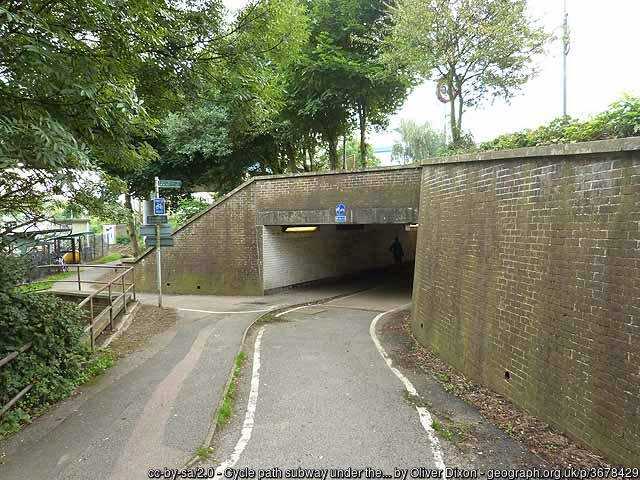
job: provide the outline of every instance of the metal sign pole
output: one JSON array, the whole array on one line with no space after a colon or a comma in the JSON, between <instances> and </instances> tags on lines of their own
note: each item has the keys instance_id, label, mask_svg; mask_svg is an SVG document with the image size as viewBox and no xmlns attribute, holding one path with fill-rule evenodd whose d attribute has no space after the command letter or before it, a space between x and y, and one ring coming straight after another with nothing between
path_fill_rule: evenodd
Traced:
<instances>
[{"instance_id":1,"label":"metal sign pole","mask_svg":"<svg viewBox=\"0 0 640 480\"><path fill-rule=\"evenodd\" d=\"M156 246L155 246L157 254L157 276L158 298L158 306L162 308L162 280L161 257L161 250L160 243L161 231L160 233L161 227L159 223L156 226ZM159 178L155 176L155 198L160 198L159 193Z\"/></svg>"}]
</instances>

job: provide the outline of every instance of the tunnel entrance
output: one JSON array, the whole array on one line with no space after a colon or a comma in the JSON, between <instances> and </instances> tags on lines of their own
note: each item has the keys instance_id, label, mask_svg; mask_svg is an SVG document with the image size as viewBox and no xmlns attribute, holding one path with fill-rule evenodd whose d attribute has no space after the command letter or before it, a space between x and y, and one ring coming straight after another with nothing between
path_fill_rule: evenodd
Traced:
<instances>
[{"instance_id":1,"label":"tunnel entrance","mask_svg":"<svg viewBox=\"0 0 640 480\"><path fill-rule=\"evenodd\" d=\"M416 249L417 225L403 224L321 224L323 225L263 226L263 282L265 294L284 288L334 279L362 276L384 272L411 277ZM403 267L394 267L394 257L389 249L397 236L404 250Z\"/></svg>"}]
</instances>

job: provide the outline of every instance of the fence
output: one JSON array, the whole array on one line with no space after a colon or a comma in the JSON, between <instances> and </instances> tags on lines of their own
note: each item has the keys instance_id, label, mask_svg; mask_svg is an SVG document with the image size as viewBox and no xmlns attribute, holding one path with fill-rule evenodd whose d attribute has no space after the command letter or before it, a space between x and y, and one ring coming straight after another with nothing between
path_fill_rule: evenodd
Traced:
<instances>
[{"instance_id":1,"label":"fence","mask_svg":"<svg viewBox=\"0 0 640 480\"><path fill-rule=\"evenodd\" d=\"M69 265L68 268L77 268L77 278L72 280L60 280L59 282L69 282L78 284L78 290L82 292L82 284L102 284L103 286L89 293L87 297L80 301L78 305L88 311L87 322L83 332L83 340L89 342L92 353L95 348L95 341L108 325L113 332L115 318L121 313L127 313L127 307L130 302L136 300L135 279L135 272L134 267L98 265ZM82 280L80 273L81 268L93 268L115 270L117 276L107 281L96 281ZM34 386L30 384L26 386L5 405L0 410L0 418L8 411ZM22 353L26 352L33 346L30 342L19 349L9 354L0 360L0 368L8 364ZM42 265L37 268L45 269L53 267L59 268L59 265ZM101 311L97 311L101 303L104 303L104 307ZM127 283L127 276L130 276L130 283ZM100 296L104 291L106 295ZM120 274L117 270L123 270ZM37 281L32 283L43 283Z\"/></svg>"},{"instance_id":2,"label":"fence","mask_svg":"<svg viewBox=\"0 0 640 480\"><path fill-rule=\"evenodd\" d=\"M54 268L48 269L40 268L47 266L57 267L54 263L56 256L61 255L67 252L78 251L82 262L89 262L102 257L108 254L111 246L106 242L102 234L86 233L88 234L78 235L71 237L55 238L37 241L30 245L29 252L24 255L29 260L32 267L28 274L29 280L35 280L56 271Z\"/></svg>"},{"instance_id":3,"label":"fence","mask_svg":"<svg viewBox=\"0 0 640 480\"><path fill-rule=\"evenodd\" d=\"M33 386L33 384L30 384L25 387L16 395L5 405L0 410L0 418L21 399ZM4 357L0 362L0 368L14 360L18 355L27 351L32 347L32 343L28 343L16 351L13 352Z\"/></svg>"}]
</instances>

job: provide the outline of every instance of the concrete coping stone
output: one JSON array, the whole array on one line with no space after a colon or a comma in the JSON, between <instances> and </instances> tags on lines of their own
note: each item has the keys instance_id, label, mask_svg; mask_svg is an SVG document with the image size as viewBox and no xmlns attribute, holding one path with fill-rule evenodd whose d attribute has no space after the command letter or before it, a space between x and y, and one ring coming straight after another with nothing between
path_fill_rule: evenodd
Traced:
<instances>
[{"instance_id":1,"label":"concrete coping stone","mask_svg":"<svg viewBox=\"0 0 640 480\"><path fill-rule=\"evenodd\" d=\"M441 157L430 157L421 162L422 166L486 161L501 160L512 160L537 157L571 156L634 151L640 150L640 137L630 137L617 139L573 143L569 144L557 144L534 147L527 147L515 149L477 152Z\"/></svg>"}]
</instances>

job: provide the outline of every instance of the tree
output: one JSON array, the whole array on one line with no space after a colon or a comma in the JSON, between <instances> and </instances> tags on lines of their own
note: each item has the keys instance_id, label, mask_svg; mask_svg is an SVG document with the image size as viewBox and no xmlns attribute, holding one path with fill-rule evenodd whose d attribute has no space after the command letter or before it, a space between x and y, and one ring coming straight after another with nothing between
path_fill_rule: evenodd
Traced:
<instances>
[{"instance_id":1,"label":"tree","mask_svg":"<svg viewBox=\"0 0 640 480\"><path fill-rule=\"evenodd\" d=\"M155 126L149 135L131 139L150 144L157 153L150 161L139 163L138 167L127 172L113 172L126 180L125 203L131 205L130 196L145 198L152 189L154 176L183 180L183 188L172 196L183 196L196 186L222 192L231 190L253 173L280 172L275 145L269 135L282 98L281 73L287 64L297 58L295 54L305 40L305 21L297 0L267 0L249 3L230 23L220 13L220 2L203 3L198 9L193 6L174 12L174 31L166 29L165 43L176 47L159 51L152 59L133 68L139 93ZM136 247L134 216L131 210L129 231L135 253Z\"/></svg>"},{"instance_id":2,"label":"tree","mask_svg":"<svg viewBox=\"0 0 640 480\"><path fill-rule=\"evenodd\" d=\"M380 161L374 154L372 145L366 144L366 163L363 167L360 158L361 152L359 139L347 138L344 150L341 144L338 153L338 158L345 158L346 162L346 168L369 167L380 166Z\"/></svg>"},{"instance_id":3,"label":"tree","mask_svg":"<svg viewBox=\"0 0 640 480\"><path fill-rule=\"evenodd\" d=\"M533 56L541 53L549 35L526 15L526 0L399 0L389 11L393 23L391 34L387 37L385 58L390 66L408 69L421 79L437 79L441 95L450 100L450 120L454 145L462 141L462 117L465 109L474 107L486 100L498 97L509 99L537 72L532 65Z\"/></svg>"},{"instance_id":4,"label":"tree","mask_svg":"<svg viewBox=\"0 0 640 480\"><path fill-rule=\"evenodd\" d=\"M195 186L203 186L220 193L229 191L253 174L282 173L278 141L283 136L281 113L285 99L285 77L306 41L308 20L298 0L266 0L248 4L231 23L220 28L217 41L209 50L198 55L191 74L195 79L189 91L183 93L187 101L165 114L158 136L149 142L159 151L160 158L135 175L135 189L142 193L145 183L149 191L149 180L156 176L168 175L183 180L183 194Z\"/></svg>"},{"instance_id":5,"label":"tree","mask_svg":"<svg viewBox=\"0 0 640 480\"><path fill-rule=\"evenodd\" d=\"M318 106L317 99L322 99L323 110L316 108L315 112L323 111L323 119L316 124L324 130L323 137L328 144L331 169L339 162L333 156L338 136L348 134L353 127L352 119L356 120L360 135L359 159L361 167L366 166L367 155L366 134L369 125L385 126L389 114L396 110L404 99L409 85L407 77L381 63L381 45L386 30L384 26L384 2L366 0L312 0L310 10L313 20L311 33L312 53L308 58L315 68L315 75L320 79L318 91L311 102L314 106ZM329 129L322 121L333 120Z\"/></svg>"},{"instance_id":6,"label":"tree","mask_svg":"<svg viewBox=\"0 0 640 480\"><path fill-rule=\"evenodd\" d=\"M184 225L188 219L204 210L210 206L206 201L197 198L193 198L193 196L188 196L190 197L182 199L178 202L177 207L174 211L174 217L177 227Z\"/></svg>"},{"instance_id":7,"label":"tree","mask_svg":"<svg viewBox=\"0 0 640 480\"><path fill-rule=\"evenodd\" d=\"M181 53L205 50L210 38L203 19L214 21L219 2L203 2L199 11L192 5L180 9L171 2L149 2L142 0L123 2L116 8L106 0L91 0L82 3L51 1L26 2L11 0L0 5L0 113L0 166L3 170L0 180L0 196L4 199L1 213L19 217L23 224L36 222L46 214L47 197L60 194L88 209L105 207L98 199L104 187L122 188L122 182L118 181L156 158L156 152L144 139L152 135L157 119L149 115L139 94L143 92L155 92L156 102L149 95L144 98L149 106L168 103L169 96L162 96L160 87L180 78L193 60Z\"/></svg>"},{"instance_id":8,"label":"tree","mask_svg":"<svg viewBox=\"0 0 640 480\"><path fill-rule=\"evenodd\" d=\"M416 121L402 119L400 125L396 130L401 136L401 143L395 144L392 148L392 158L396 161L400 161L404 163L409 159L415 162L434 156L443 145L441 137L431 126L429 121L419 125Z\"/></svg>"},{"instance_id":9,"label":"tree","mask_svg":"<svg viewBox=\"0 0 640 480\"><path fill-rule=\"evenodd\" d=\"M296 79L293 93L302 103L299 115L313 125L313 130L319 133L326 145L329 156L329 168L335 171L338 167L338 139L349 131L351 118L342 87L343 80L340 67L335 61L337 53L334 47L327 43L321 42L315 50L296 67Z\"/></svg>"}]
</instances>

